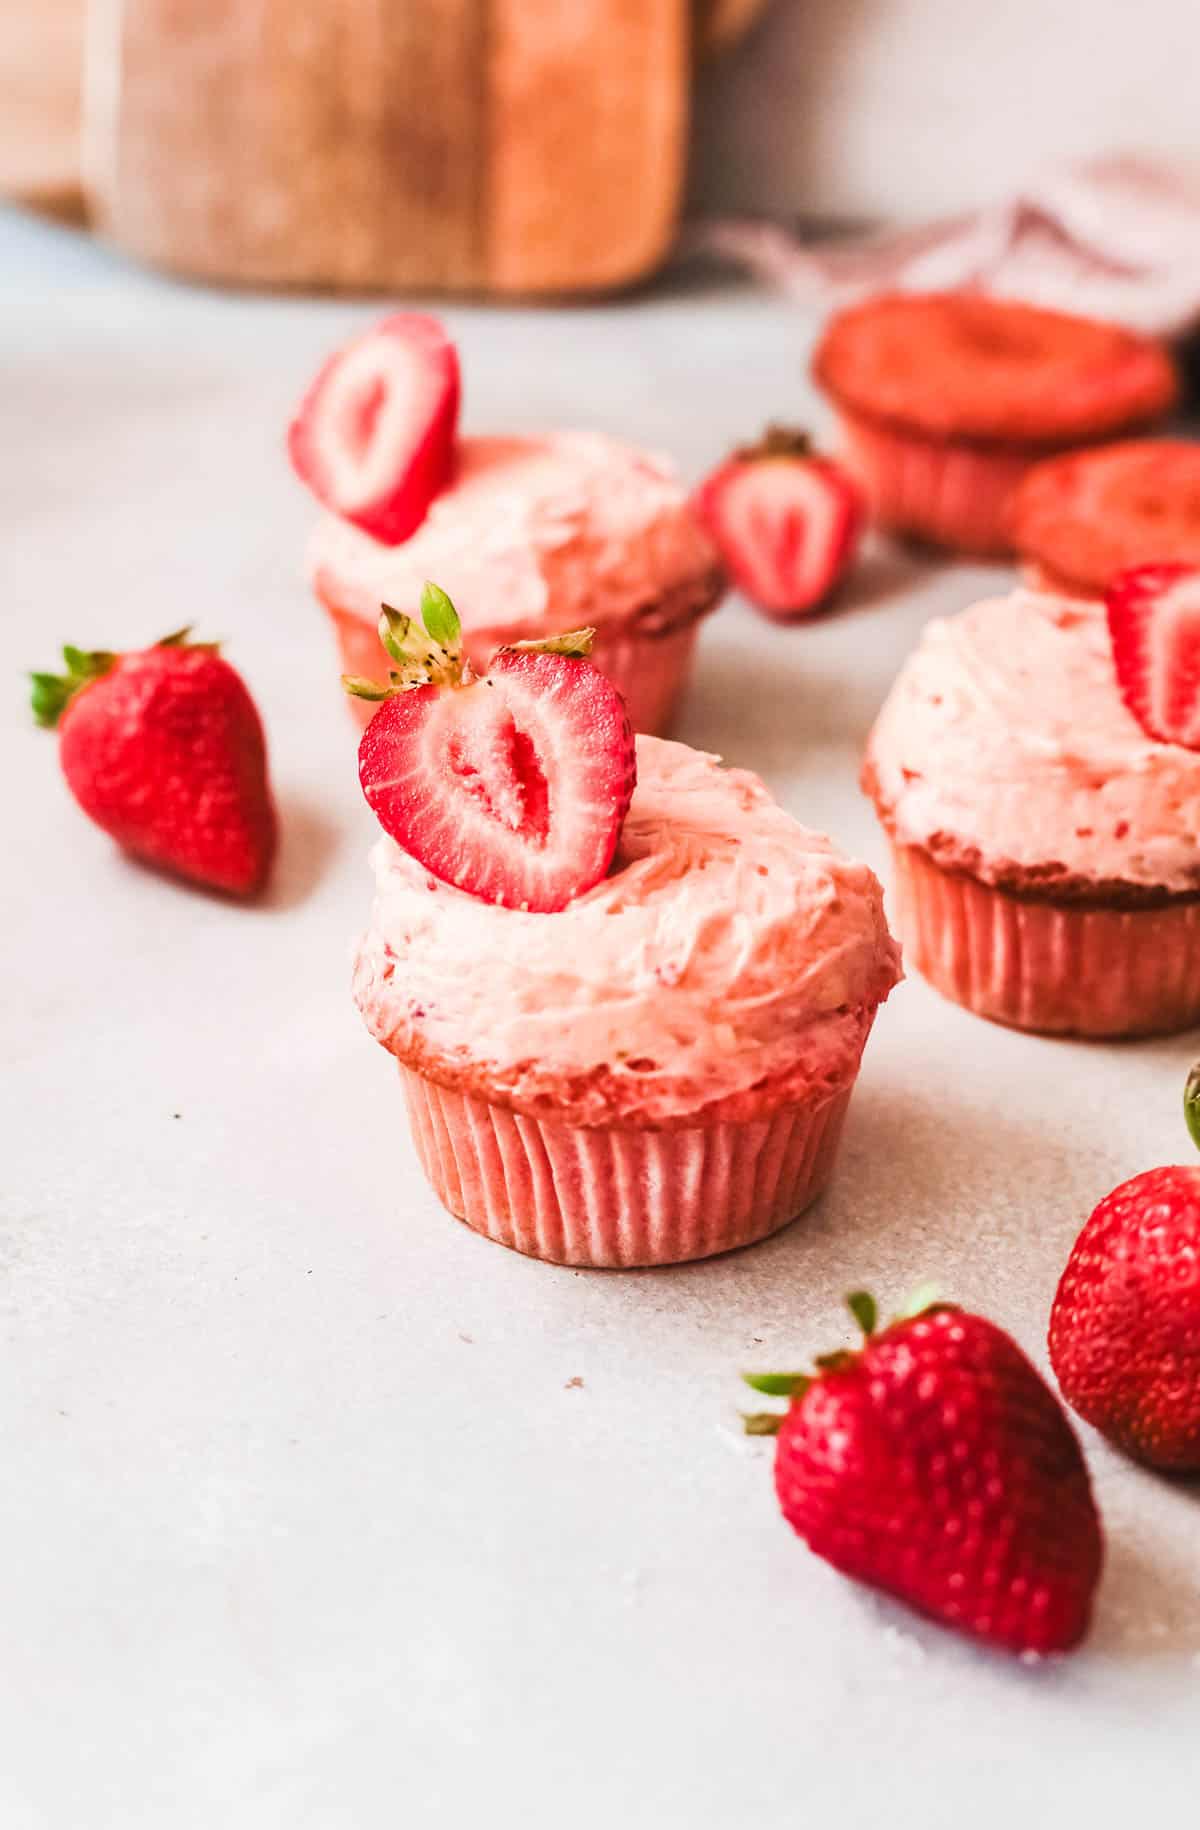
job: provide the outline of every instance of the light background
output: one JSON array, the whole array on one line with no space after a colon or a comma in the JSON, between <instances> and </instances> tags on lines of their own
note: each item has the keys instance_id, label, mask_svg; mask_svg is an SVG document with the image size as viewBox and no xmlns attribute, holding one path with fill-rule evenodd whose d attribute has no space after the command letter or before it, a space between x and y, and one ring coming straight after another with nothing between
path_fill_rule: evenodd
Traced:
<instances>
[{"instance_id":1,"label":"light background","mask_svg":"<svg viewBox=\"0 0 1200 1830\"><path fill-rule=\"evenodd\" d=\"M841 0L776 0L745 43L700 79L691 184L693 208L810 215L849 214L912 219L1005 192L1048 162L1114 148L1143 147L1200 161L1197 70L1200 65L1200 6L1193 0Z\"/></svg>"},{"instance_id":2,"label":"light background","mask_svg":"<svg viewBox=\"0 0 1200 1830\"><path fill-rule=\"evenodd\" d=\"M375 314L347 301L266 300L180 287L54 228L0 218L0 387L6 410L0 765L5 791L0 886L0 1620L0 1827L36 1830L914 1830L1193 1825L1200 1768L1200 1495L1142 1472L1082 1431L1110 1541L1094 1634L1075 1659L1032 1667L978 1650L850 1583L804 1552L777 1515L767 1443L739 1435L740 1368L780 1367L849 1338L840 1294L865 1283L888 1305L927 1277L1008 1327L1041 1364L1055 1279L1088 1208L1120 1178L1189 1154L1179 1096L1195 1037L1108 1048L1054 1043L985 1025L910 978L879 1013L833 1188L809 1217L761 1246L709 1263L645 1273L579 1273L518 1258L447 1218L419 1175L392 1063L366 1036L349 997L349 942L368 914L374 822L361 800L332 641L301 574L312 506L284 464L281 427L319 357ZM284 828L278 875L261 906L233 908L129 865L69 801L49 737L28 719L23 674L68 638L88 647L147 639L188 621L227 640L264 710ZM826 424L803 379L810 328L787 303L745 289L663 290L565 312L453 307L470 430L584 423L672 453L690 479L772 413ZM1010 581L1008 569L925 562L875 545L838 614L792 630L771 626L735 598L708 623L679 736L759 771L790 810L883 869L885 847L855 776L869 722L925 618Z\"/></svg>"}]
</instances>

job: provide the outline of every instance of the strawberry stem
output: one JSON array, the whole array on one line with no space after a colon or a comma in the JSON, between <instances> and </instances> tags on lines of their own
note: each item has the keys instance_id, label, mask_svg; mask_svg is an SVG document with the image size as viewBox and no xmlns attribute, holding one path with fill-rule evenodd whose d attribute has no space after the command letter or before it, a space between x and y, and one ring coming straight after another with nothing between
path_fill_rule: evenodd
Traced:
<instances>
[{"instance_id":1,"label":"strawberry stem","mask_svg":"<svg viewBox=\"0 0 1200 1830\"><path fill-rule=\"evenodd\" d=\"M1183 1100L1185 1121L1193 1143L1200 1149L1200 1061L1190 1069L1185 1086Z\"/></svg>"}]
</instances>

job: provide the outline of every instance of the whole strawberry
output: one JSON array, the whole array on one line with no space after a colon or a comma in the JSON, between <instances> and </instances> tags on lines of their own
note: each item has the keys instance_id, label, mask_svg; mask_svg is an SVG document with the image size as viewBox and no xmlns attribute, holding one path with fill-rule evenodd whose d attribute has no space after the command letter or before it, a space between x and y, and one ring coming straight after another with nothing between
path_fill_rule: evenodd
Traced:
<instances>
[{"instance_id":1,"label":"whole strawberry","mask_svg":"<svg viewBox=\"0 0 1200 1830\"><path fill-rule=\"evenodd\" d=\"M754 1389L792 1398L786 1415L749 1418L746 1426L756 1433L778 1433L774 1480L783 1514L813 1551L850 1576L887 1591L943 1624L1010 1651L1042 1654L1070 1649L1085 1636L1102 1559L1101 1529L1080 1447L1060 1404L1013 1340L989 1321L951 1306L931 1306L875 1332L875 1304L861 1292L847 1300L865 1332L862 1349L824 1356L813 1374L750 1376Z\"/></svg>"},{"instance_id":2,"label":"whole strawberry","mask_svg":"<svg viewBox=\"0 0 1200 1830\"><path fill-rule=\"evenodd\" d=\"M60 762L68 785L82 809L125 850L166 871L232 895L249 896L265 882L276 849L277 826L267 775L265 744L260 716L241 678L211 644L191 644L184 629L147 649L123 654L63 647L66 674L34 673L32 703L37 722L60 730Z\"/></svg>"},{"instance_id":3,"label":"whole strawberry","mask_svg":"<svg viewBox=\"0 0 1200 1830\"><path fill-rule=\"evenodd\" d=\"M693 505L736 585L752 603L779 621L802 617L826 604L853 562L867 514L861 487L837 461L814 451L804 433L772 425L757 444L737 450L701 484Z\"/></svg>"},{"instance_id":4,"label":"whole strawberry","mask_svg":"<svg viewBox=\"0 0 1200 1830\"><path fill-rule=\"evenodd\" d=\"M1049 1333L1050 1357L1064 1396L1078 1413L1126 1452L1158 1470L1200 1472L1200 1166L1171 1166L1148 1171L1124 1183L1099 1203L1079 1234L1060 1281L1052 1309ZM1200 1071L1192 1070L1186 1098L1189 1123L1195 1125L1200 1104Z\"/></svg>"}]
</instances>

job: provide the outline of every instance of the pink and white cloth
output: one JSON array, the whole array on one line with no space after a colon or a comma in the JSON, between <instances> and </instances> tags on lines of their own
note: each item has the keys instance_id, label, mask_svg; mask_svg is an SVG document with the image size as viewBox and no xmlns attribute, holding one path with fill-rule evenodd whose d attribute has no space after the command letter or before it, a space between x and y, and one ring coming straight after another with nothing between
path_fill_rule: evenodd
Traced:
<instances>
[{"instance_id":1,"label":"pink and white cloth","mask_svg":"<svg viewBox=\"0 0 1200 1830\"><path fill-rule=\"evenodd\" d=\"M827 310L879 289L918 291L971 289L1115 321L1152 335L1180 338L1200 323L1200 173L1135 155L1113 155L1053 172L999 204L929 225L868 235L852 241L805 243L782 226L736 219L698 225L689 246L732 260L815 309Z\"/></svg>"}]
</instances>

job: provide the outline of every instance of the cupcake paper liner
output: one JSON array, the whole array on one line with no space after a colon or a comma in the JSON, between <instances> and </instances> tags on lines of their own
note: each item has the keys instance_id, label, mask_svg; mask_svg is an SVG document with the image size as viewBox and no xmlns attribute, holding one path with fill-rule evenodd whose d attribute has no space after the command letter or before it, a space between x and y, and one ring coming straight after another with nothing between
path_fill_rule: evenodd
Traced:
<instances>
[{"instance_id":1,"label":"cupcake paper liner","mask_svg":"<svg viewBox=\"0 0 1200 1830\"><path fill-rule=\"evenodd\" d=\"M839 415L846 460L862 482L879 522L893 530L915 535L943 546L985 556L1004 555L1013 551L1009 517L1013 492L1037 460L1033 455L906 435L844 411Z\"/></svg>"},{"instance_id":2,"label":"cupcake paper liner","mask_svg":"<svg viewBox=\"0 0 1200 1830\"><path fill-rule=\"evenodd\" d=\"M920 847L892 846L896 924L907 960L944 995L978 1014L1025 1030L1085 1037L1128 1037L1180 1031L1200 1022L1200 902L1182 902L1155 909L1126 910L1023 899L964 875L943 870Z\"/></svg>"},{"instance_id":3,"label":"cupcake paper liner","mask_svg":"<svg viewBox=\"0 0 1200 1830\"><path fill-rule=\"evenodd\" d=\"M635 627L618 625L613 631L597 629L592 658L624 696L634 730L661 735L669 726L687 681L701 620L699 615L662 633L638 633ZM343 673L382 679L386 663L374 628L359 615L326 602L338 639ZM377 707L369 701L347 699L360 724L366 726ZM487 655L476 655L477 660L486 661Z\"/></svg>"},{"instance_id":4,"label":"cupcake paper liner","mask_svg":"<svg viewBox=\"0 0 1200 1830\"><path fill-rule=\"evenodd\" d=\"M443 1205L475 1230L526 1255L575 1266L629 1267L667 1264L702 1258L759 1240L789 1223L824 1190L830 1179L853 1083L818 1103L788 1105L763 1119L672 1130L586 1128L527 1117L468 1094L446 1089L400 1064L416 1148L427 1177Z\"/></svg>"}]
</instances>

